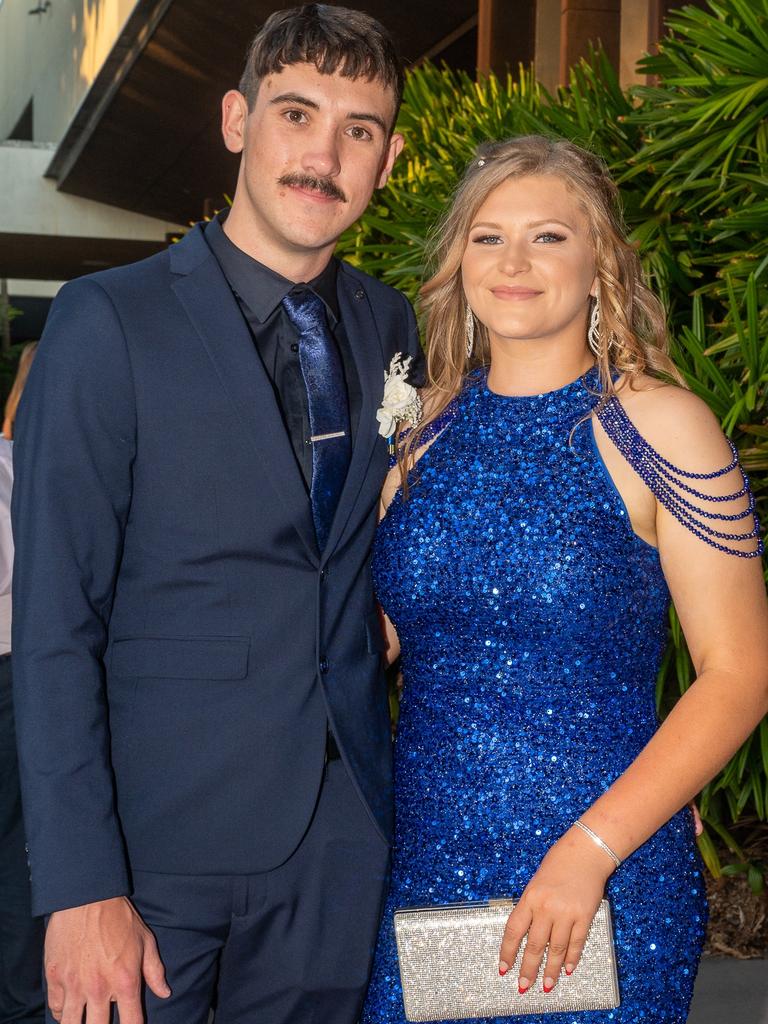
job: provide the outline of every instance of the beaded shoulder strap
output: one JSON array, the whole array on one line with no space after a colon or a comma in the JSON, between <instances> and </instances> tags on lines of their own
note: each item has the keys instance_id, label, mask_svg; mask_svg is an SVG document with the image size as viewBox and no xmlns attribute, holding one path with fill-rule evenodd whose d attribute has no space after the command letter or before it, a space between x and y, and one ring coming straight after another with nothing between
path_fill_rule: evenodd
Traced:
<instances>
[{"instance_id":1,"label":"beaded shoulder strap","mask_svg":"<svg viewBox=\"0 0 768 1024\"><path fill-rule=\"evenodd\" d=\"M711 546L726 553L745 558L762 556L764 548L760 535L760 526L755 507L755 499L733 443L727 438L732 454L732 460L727 466L709 473L692 473L679 468L664 458L643 438L627 415L618 398L612 396L596 406L595 413L609 438L664 507L692 533ZM724 476L736 468L740 469L742 488L734 493L719 496L713 496L695 488L685 481L708 481ZM736 500L743 497L747 498L747 507L739 513L721 514L702 506L709 502L713 505ZM753 529L747 533L735 533L716 528L715 524L741 521L751 516ZM744 550L728 545L728 541L743 541L756 538L757 545L754 550Z\"/></svg>"},{"instance_id":2,"label":"beaded shoulder strap","mask_svg":"<svg viewBox=\"0 0 768 1024\"><path fill-rule=\"evenodd\" d=\"M420 440L420 446L428 444L450 424L457 414L458 396L451 401L441 413L424 428ZM390 448L389 457L389 468L392 469L397 464L397 452ZM399 440L400 444L404 443L413 428L402 431Z\"/></svg>"}]
</instances>

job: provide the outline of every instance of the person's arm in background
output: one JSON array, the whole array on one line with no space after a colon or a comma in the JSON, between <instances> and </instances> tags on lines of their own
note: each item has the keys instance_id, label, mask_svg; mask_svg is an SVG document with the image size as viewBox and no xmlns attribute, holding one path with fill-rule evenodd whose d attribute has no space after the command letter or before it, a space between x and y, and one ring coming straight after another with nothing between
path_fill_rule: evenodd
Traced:
<instances>
[{"instance_id":1,"label":"person's arm in background","mask_svg":"<svg viewBox=\"0 0 768 1024\"><path fill-rule=\"evenodd\" d=\"M11 512L10 507L13 482L12 457L12 443L4 438L0 438L0 598L10 595L13 571L14 551L11 524Z\"/></svg>"}]
</instances>

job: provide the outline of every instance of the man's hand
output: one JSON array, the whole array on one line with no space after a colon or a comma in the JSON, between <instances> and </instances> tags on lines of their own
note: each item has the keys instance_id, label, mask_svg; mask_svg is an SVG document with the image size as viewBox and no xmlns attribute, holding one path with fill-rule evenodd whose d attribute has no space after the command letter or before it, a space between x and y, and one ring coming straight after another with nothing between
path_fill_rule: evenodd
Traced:
<instances>
[{"instance_id":1,"label":"man's hand","mask_svg":"<svg viewBox=\"0 0 768 1024\"><path fill-rule=\"evenodd\" d=\"M140 996L142 978L156 996L166 999L170 994L154 937L126 897L119 897L56 912L51 915L45 940L45 971L48 989L48 1000L53 1018L63 1024L82 1024L84 1011L86 1024L109 1024L111 1003L117 1003L121 1024L143 1024L144 1019Z\"/></svg>"}]
</instances>

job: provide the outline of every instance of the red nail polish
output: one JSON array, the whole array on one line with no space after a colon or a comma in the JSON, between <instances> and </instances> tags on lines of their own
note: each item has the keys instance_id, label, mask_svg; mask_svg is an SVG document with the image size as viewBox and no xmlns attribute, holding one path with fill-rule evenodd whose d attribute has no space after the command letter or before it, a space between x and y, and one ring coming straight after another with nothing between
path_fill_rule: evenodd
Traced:
<instances>
[{"instance_id":1,"label":"red nail polish","mask_svg":"<svg viewBox=\"0 0 768 1024\"><path fill-rule=\"evenodd\" d=\"M520 995L525 994L525 992L527 992L529 986L525 987L518 985Z\"/></svg>"},{"instance_id":2,"label":"red nail polish","mask_svg":"<svg viewBox=\"0 0 768 1024\"><path fill-rule=\"evenodd\" d=\"M543 986L543 992L549 994L547 993L551 992L554 987L555 986L546 987L548 986Z\"/></svg>"},{"instance_id":3,"label":"red nail polish","mask_svg":"<svg viewBox=\"0 0 768 1024\"><path fill-rule=\"evenodd\" d=\"M503 969L499 966L499 975L503 977L506 975L508 969Z\"/></svg>"},{"instance_id":4,"label":"red nail polish","mask_svg":"<svg viewBox=\"0 0 768 1024\"><path fill-rule=\"evenodd\" d=\"M570 976L569 977L573 974L573 969L570 970L566 968L565 970L566 976Z\"/></svg>"}]
</instances>

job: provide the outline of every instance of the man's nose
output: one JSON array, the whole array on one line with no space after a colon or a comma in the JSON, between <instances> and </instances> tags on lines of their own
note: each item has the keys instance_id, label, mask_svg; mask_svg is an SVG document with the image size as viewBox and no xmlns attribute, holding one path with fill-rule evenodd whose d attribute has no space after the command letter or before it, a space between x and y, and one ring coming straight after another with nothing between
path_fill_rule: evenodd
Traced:
<instances>
[{"instance_id":1,"label":"man's nose","mask_svg":"<svg viewBox=\"0 0 768 1024\"><path fill-rule=\"evenodd\" d=\"M302 167L304 171L317 177L333 177L339 174L340 168L339 149L335 133L329 132L325 133L319 133L313 137L302 157Z\"/></svg>"}]
</instances>

